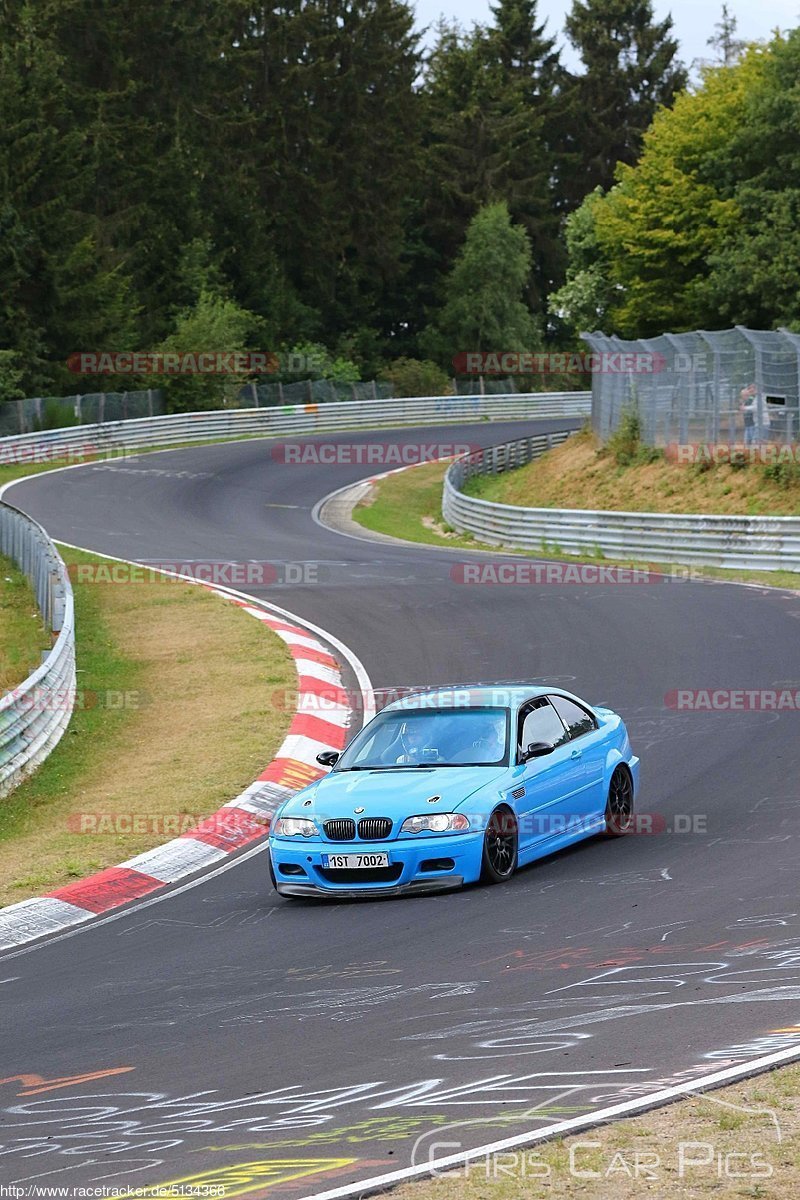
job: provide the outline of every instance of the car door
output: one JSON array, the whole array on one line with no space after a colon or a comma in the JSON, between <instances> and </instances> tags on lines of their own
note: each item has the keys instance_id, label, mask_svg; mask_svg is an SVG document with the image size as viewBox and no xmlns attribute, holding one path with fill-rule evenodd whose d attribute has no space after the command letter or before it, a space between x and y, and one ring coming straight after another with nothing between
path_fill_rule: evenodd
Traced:
<instances>
[{"instance_id":1,"label":"car door","mask_svg":"<svg viewBox=\"0 0 800 1200\"><path fill-rule=\"evenodd\" d=\"M580 793L575 795L571 802L571 816L577 821L581 818L590 824L604 814L606 799L604 790L605 762L607 743L606 734L592 713L582 705L567 697L554 694L547 697L565 726L572 754L578 756L583 765L583 781Z\"/></svg>"},{"instance_id":2,"label":"car door","mask_svg":"<svg viewBox=\"0 0 800 1200\"><path fill-rule=\"evenodd\" d=\"M557 712L546 697L539 697L524 704L518 714L516 760L513 795L519 819L520 850L565 832L568 814L574 806L572 796L582 790L584 778L582 758L569 743L565 727ZM521 763L521 755L526 747L539 741L555 747L549 754Z\"/></svg>"}]
</instances>

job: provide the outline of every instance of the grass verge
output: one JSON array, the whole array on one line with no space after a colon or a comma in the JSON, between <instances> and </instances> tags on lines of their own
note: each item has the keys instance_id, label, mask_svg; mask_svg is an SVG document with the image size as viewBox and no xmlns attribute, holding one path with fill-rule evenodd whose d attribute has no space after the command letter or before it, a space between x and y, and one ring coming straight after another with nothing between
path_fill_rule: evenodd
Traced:
<instances>
[{"instance_id":1,"label":"grass verge","mask_svg":"<svg viewBox=\"0 0 800 1200\"><path fill-rule=\"evenodd\" d=\"M459 549L486 550L488 546L470 535L459 535L443 521L441 510L442 487L446 464L433 463L393 474L377 482L353 510L353 519L365 529L415 542ZM690 568L676 564L647 564L609 559L599 556L559 553L558 547L550 546L538 551L513 550L506 547L496 547L494 552L542 560L558 559L570 562L642 567L667 573L673 570L681 577L717 579L732 582L748 582L767 586L794 589L800 588L800 579L797 573L786 571L759 571L694 566Z\"/></svg>"},{"instance_id":2,"label":"grass verge","mask_svg":"<svg viewBox=\"0 0 800 1200\"><path fill-rule=\"evenodd\" d=\"M587 428L527 466L495 476L477 476L468 481L467 493L487 500L529 507L583 508L645 512L751 515L800 515L800 471L791 469L791 464L779 466L701 462L691 466L667 460L661 452L642 445L633 438L628 442L600 444Z\"/></svg>"},{"instance_id":3,"label":"grass verge","mask_svg":"<svg viewBox=\"0 0 800 1200\"><path fill-rule=\"evenodd\" d=\"M640 1197L740 1200L745 1197L791 1200L800 1196L800 1067L792 1065L735 1085L570 1137L476 1162L468 1169L402 1187L392 1193L394 1200L515 1200L522 1197L579 1197L583 1200L636 1200ZM505 1136L494 1129L489 1137Z\"/></svg>"},{"instance_id":4,"label":"grass verge","mask_svg":"<svg viewBox=\"0 0 800 1200\"><path fill-rule=\"evenodd\" d=\"M193 819L210 814L252 782L273 756L288 728L290 713L276 699L296 691L295 665L283 643L263 624L199 586L175 582L95 583L74 581L77 637L78 705L63 741L35 774L0 803L0 905L45 892L114 864L169 839L177 821L182 832ZM80 833L80 813L101 814L106 818L97 828L118 832ZM67 565L108 561L62 547ZM127 833L127 820L138 817L139 831Z\"/></svg>"},{"instance_id":5,"label":"grass verge","mask_svg":"<svg viewBox=\"0 0 800 1200\"><path fill-rule=\"evenodd\" d=\"M43 651L49 649L50 640L38 609L33 591L25 575L10 559L0 555L0 693L18 685L40 664Z\"/></svg>"}]
</instances>

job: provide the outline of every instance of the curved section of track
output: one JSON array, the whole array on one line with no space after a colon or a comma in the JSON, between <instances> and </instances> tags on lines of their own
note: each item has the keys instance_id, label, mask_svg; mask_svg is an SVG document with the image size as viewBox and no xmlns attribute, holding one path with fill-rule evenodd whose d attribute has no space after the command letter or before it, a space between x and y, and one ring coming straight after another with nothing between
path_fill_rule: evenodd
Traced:
<instances>
[{"instance_id":1,"label":"curved section of track","mask_svg":"<svg viewBox=\"0 0 800 1200\"><path fill-rule=\"evenodd\" d=\"M310 904L280 902L269 887L263 853L164 901L2 962L4 1105L0 1178L25 1185L156 1184L193 1177L224 1185L235 1167L248 1197L317 1194L427 1158L436 1142L468 1148L601 1108L800 1040L795 1027L800 993L800 907L797 900L798 712L681 712L664 699L676 689L797 687L799 597L789 593L711 584L469 586L458 582L466 552L369 543L339 536L312 521L313 504L336 488L374 472L374 467L281 465L267 441L176 451L47 475L14 486L12 499L63 541L134 560L306 563L298 581L259 592L350 645L378 687L525 677L558 681L623 713L643 763L641 809L655 814L653 835L588 842L517 874L508 886L392 902ZM339 443L464 441L486 445L519 436L531 427L519 423L305 439Z\"/></svg>"}]
</instances>

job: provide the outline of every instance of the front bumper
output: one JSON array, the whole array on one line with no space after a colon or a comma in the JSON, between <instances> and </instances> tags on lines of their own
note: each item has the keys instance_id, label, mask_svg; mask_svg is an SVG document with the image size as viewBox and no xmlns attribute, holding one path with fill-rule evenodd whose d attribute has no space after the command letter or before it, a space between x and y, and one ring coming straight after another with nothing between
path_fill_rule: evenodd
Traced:
<instances>
[{"instance_id":1,"label":"front bumper","mask_svg":"<svg viewBox=\"0 0 800 1200\"><path fill-rule=\"evenodd\" d=\"M316 839L305 841L298 839L270 838L269 848L277 891L284 895L389 896L415 891L432 891L455 888L478 879L481 873L483 842L483 830L461 834L429 835L378 842L361 842L336 843ZM322 856L339 853L388 854L391 878L370 878L371 872L365 870L363 880L349 872L337 883L337 872L323 867ZM447 868L437 869L430 864L446 860Z\"/></svg>"},{"instance_id":2,"label":"front bumper","mask_svg":"<svg viewBox=\"0 0 800 1200\"><path fill-rule=\"evenodd\" d=\"M464 882L463 877L448 874L442 877L434 877L422 879L399 885L374 885L367 887L361 885L354 887L350 885L322 886L315 884L297 884L277 882L277 890L280 895L295 897L324 897L329 898L334 895L338 898L363 899L370 898L375 899L417 893L427 893L448 890L460 887Z\"/></svg>"}]
</instances>

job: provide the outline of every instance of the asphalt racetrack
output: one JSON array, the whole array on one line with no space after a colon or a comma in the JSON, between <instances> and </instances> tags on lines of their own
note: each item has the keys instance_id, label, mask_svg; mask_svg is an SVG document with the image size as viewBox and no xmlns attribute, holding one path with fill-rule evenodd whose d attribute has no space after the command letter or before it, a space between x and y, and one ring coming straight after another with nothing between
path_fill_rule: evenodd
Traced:
<instances>
[{"instance_id":1,"label":"asphalt racetrack","mask_svg":"<svg viewBox=\"0 0 800 1200\"><path fill-rule=\"evenodd\" d=\"M713 583L465 585L457 566L478 557L459 550L380 544L339 535L312 520L314 503L333 490L375 472L369 466L277 462L271 441L249 441L106 462L24 481L7 494L59 540L130 560L307 563L299 582L247 588L341 638L362 661L376 688L458 681L532 679L556 682L622 712L643 765L639 813L655 813L654 832L610 841L598 838L526 868L506 886L388 901L321 904L280 900L270 886L263 846L209 879L0 960L2 1063L0 1180L22 1186L153 1185L188 1179L229 1186L228 1196L309 1196L587 1112L796 1043L799 1049L800 953L798 738L797 711L681 711L665 698L677 689L771 689L800 686L800 595ZM498 443L531 430L530 422L314 437L311 443Z\"/></svg>"}]
</instances>

